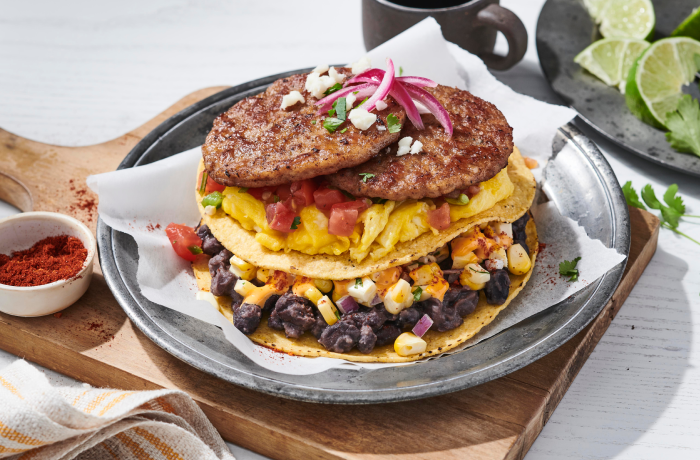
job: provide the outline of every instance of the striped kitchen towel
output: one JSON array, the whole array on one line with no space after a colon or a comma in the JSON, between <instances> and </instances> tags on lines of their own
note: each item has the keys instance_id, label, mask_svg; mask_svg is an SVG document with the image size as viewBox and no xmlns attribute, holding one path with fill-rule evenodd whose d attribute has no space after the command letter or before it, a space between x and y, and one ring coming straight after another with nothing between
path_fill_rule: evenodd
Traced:
<instances>
[{"instance_id":1,"label":"striped kitchen towel","mask_svg":"<svg viewBox=\"0 0 700 460\"><path fill-rule=\"evenodd\" d=\"M140 391L123 391L88 387L52 387L43 373L20 359L0 372L0 458L30 460L68 459L97 460L109 459L198 460L234 459L224 442L201 410L186 393L172 390Z\"/></svg>"}]
</instances>

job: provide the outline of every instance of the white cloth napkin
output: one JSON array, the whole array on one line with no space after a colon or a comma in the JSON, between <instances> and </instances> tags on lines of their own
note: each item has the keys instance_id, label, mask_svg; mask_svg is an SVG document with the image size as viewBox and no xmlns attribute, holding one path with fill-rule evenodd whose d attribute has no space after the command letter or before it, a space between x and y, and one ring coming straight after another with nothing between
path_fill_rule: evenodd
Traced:
<instances>
[{"instance_id":1,"label":"white cloth napkin","mask_svg":"<svg viewBox=\"0 0 700 460\"><path fill-rule=\"evenodd\" d=\"M0 372L0 458L43 460L55 459L108 460L122 459L185 460L193 459L212 460L224 459L235 460L218 433L201 410L187 394L175 390L128 391L94 388L87 385L75 387L53 387L42 373L24 361L18 360Z\"/></svg>"}]
</instances>

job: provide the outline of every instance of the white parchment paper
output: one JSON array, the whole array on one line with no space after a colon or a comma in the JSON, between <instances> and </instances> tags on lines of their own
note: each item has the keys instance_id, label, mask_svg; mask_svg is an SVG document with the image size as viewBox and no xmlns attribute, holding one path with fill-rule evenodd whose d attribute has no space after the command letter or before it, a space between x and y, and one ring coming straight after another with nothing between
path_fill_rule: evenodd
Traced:
<instances>
[{"instance_id":1,"label":"white parchment paper","mask_svg":"<svg viewBox=\"0 0 700 460\"><path fill-rule=\"evenodd\" d=\"M149 165L88 177L88 186L99 195L99 214L106 224L133 237L138 245L139 260L137 278L142 294L151 301L206 322L220 327L229 341L256 364L278 372L290 374L312 374L331 368L379 368L398 364L361 364L330 358L307 358L284 355L254 344L207 302L195 300L197 286L189 264L174 253L164 231L168 223L173 222L194 226L200 218L193 196L193 175L202 154L199 147ZM557 128L572 119L576 113L564 107L550 105L516 93L493 77L480 59L444 40L438 24L431 17L368 53L375 67L384 67L385 57L391 57L397 67L402 66L405 75L416 75L431 78L442 84L463 88L496 105L505 115L514 130L515 143L525 155L536 158L542 166L534 171L538 179L547 160L551 155L551 143ZM555 304L588 285L625 259L614 250L605 248L600 241L591 240L577 223L561 215L552 203L533 208L541 241L547 245L544 254L548 261L539 260L528 286L492 324L471 340L470 345L483 340L518 322ZM578 282L570 283L558 274L558 262L572 259L578 256L584 256L579 265L581 276Z\"/></svg>"}]
</instances>

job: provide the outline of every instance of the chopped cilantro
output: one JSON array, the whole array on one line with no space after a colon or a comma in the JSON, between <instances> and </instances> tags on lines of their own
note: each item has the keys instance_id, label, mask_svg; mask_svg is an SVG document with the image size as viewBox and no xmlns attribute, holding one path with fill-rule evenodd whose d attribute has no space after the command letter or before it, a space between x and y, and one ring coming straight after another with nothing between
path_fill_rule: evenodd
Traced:
<instances>
[{"instance_id":1,"label":"chopped cilantro","mask_svg":"<svg viewBox=\"0 0 700 460\"><path fill-rule=\"evenodd\" d=\"M388 131L391 133L397 133L401 131L402 127L402 126L398 118L393 114L389 114L387 117Z\"/></svg>"},{"instance_id":2,"label":"chopped cilantro","mask_svg":"<svg viewBox=\"0 0 700 460\"><path fill-rule=\"evenodd\" d=\"M646 210L646 208L640 200L636 190L632 186L632 181L627 181L622 188L622 190L628 205L641 209Z\"/></svg>"},{"instance_id":3,"label":"chopped cilantro","mask_svg":"<svg viewBox=\"0 0 700 460\"><path fill-rule=\"evenodd\" d=\"M413 296L414 302L418 302L420 299L423 291L421 287L419 285L413 292Z\"/></svg>"},{"instance_id":4,"label":"chopped cilantro","mask_svg":"<svg viewBox=\"0 0 700 460\"><path fill-rule=\"evenodd\" d=\"M372 178L375 177L375 174L369 173L359 173L359 175L363 177L362 182L366 184L367 180Z\"/></svg>"},{"instance_id":5,"label":"chopped cilantro","mask_svg":"<svg viewBox=\"0 0 700 460\"><path fill-rule=\"evenodd\" d=\"M325 95L329 95L341 89L342 89L342 85L340 83L336 83L325 91L324 93Z\"/></svg>"},{"instance_id":6,"label":"chopped cilantro","mask_svg":"<svg viewBox=\"0 0 700 460\"><path fill-rule=\"evenodd\" d=\"M188 250L194 255L202 254L203 251L201 247L197 246L190 246L189 245Z\"/></svg>"},{"instance_id":7,"label":"chopped cilantro","mask_svg":"<svg viewBox=\"0 0 700 460\"><path fill-rule=\"evenodd\" d=\"M301 222L301 220L299 216L295 216L290 228L293 230L295 230L297 229Z\"/></svg>"},{"instance_id":8,"label":"chopped cilantro","mask_svg":"<svg viewBox=\"0 0 700 460\"><path fill-rule=\"evenodd\" d=\"M579 271L576 267L579 260L581 260L581 257L577 257L571 261L564 261L559 264L559 271L561 275L570 277L568 281L578 281Z\"/></svg>"},{"instance_id":9,"label":"chopped cilantro","mask_svg":"<svg viewBox=\"0 0 700 460\"><path fill-rule=\"evenodd\" d=\"M273 202L276 203L280 201L280 197L277 195L273 195Z\"/></svg>"},{"instance_id":10,"label":"chopped cilantro","mask_svg":"<svg viewBox=\"0 0 700 460\"><path fill-rule=\"evenodd\" d=\"M403 69L400 65L399 70L399 76L402 76L403 72Z\"/></svg>"},{"instance_id":11,"label":"chopped cilantro","mask_svg":"<svg viewBox=\"0 0 700 460\"><path fill-rule=\"evenodd\" d=\"M315 125L317 121L316 120L312 120L311 123L311 124Z\"/></svg>"},{"instance_id":12,"label":"chopped cilantro","mask_svg":"<svg viewBox=\"0 0 700 460\"><path fill-rule=\"evenodd\" d=\"M362 287L363 283L361 278L356 278L355 281L355 287Z\"/></svg>"},{"instance_id":13,"label":"chopped cilantro","mask_svg":"<svg viewBox=\"0 0 700 460\"><path fill-rule=\"evenodd\" d=\"M340 132L341 134L346 132L348 128L346 127L347 128L343 128Z\"/></svg>"},{"instance_id":14,"label":"chopped cilantro","mask_svg":"<svg viewBox=\"0 0 700 460\"><path fill-rule=\"evenodd\" d=\"M334 313L337 319L340 320L341 318L341 317L337 310L334 309Z\"/></svg>"},{"instance_id":15,"label":"chopped cilantro","mask_svg":"<svg viewBox=\"0 0 700 460\"><path fill-rule=\"evenodd\" d=\"M666 134L667 140L675 150L680 152L693 153L700 156L700 103L689 95L684 95L679 101L676 110L667 114L666 119L666 127L670 130Z\"/></svg>"},{"instance_id":16,"label":"chopped cilantro","mask_svg":"<svg viewBox=\"0 0 700 460\"><path fill-rule=\"evenodd\" d=\"M384 204L388 201L387 199L377 198L372 198L372 202L375 204Z\"/></svg>"},{"instance_id":17,"label":"chopped cilantro","mask_svg":"<svg viewBox=\"0 0 700 460\"><path fill-rule=\"evenodd\" d=\"M346 98L342 97L335 101L334 103L334 107L337 111L337 118L341 120L346 120L347 113L346 108Z\"/></svg>"},{"instance_id":18,"label":"chopped cilantro","mask_svg":"<svg viewBox=\"0 0 700 460\"><path fill-rule=\"evenodd\" d=\"M486 274L490 273L487 271L483 271L477 270L472 267L469 267L470 271L472 271L476 273Z\"/></svg>"},{"instance_id":19,"label":"chopped cilantro","mask_svg":"<svg viewBox=\"0 0 700 460\"><path fill-rule=\"evenodd\" d=\"M358 108L362 106L369 98L370 97L366 97L363 101L359 102L361 103L359 104L354 108Z\"/></svg>"},{"instance_id":20,"label":"chopped cilantro","mask_svg":"<svg viewBox=\"0 0 700 460\"><path fill-rule=\"evenodd\" d=\"M356 91L351 94L356 95L359 93L359 92L360 91Z\"/></svg>"},{"instance_id":21,"label":"chopped cilantro","mask_svg":"<svg viewBox=\"0 0 700 460\"><path fill-rule=\"evenodd\" d=\"M337 128L341 126L344 121L337 118L326 118L323 125L326 130L330 133L334 133L337 129Z\"/></svg>"},{"instance_id":22,"label":"chopped cilantro","mask_svg":"<svg viewBox=\"0 0 700 460\"><path fill-rule=\"evenodd\" d=\"M240 189L239 187L238 193L244 193L248 192L249 188L247 187L241 187Z\"/></svg>"}]
</instances>

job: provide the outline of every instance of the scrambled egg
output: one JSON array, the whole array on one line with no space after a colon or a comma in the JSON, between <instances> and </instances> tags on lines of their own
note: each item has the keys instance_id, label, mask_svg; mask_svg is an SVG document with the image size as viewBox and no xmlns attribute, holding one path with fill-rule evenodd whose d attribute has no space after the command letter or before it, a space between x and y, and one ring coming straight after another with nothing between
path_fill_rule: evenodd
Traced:
<instances>
[{"instance_id":1,"label":"scrambled egg","mask_svg":"<svg viewBox=\"0 0 700 460\"><path fill-rule=\"evenodd\" d=\"M427 231L432 231L437 234L438 230L431 228L427 219L427 211L435 209L435 205L431 199L415 200L408 200L401 202L388 201L383 204L375 204L360 214L353 233L350 237L342 237L328 234L328 217L313 205L303 208L300 214L301 223L296 231L288 234L271 229L267 223L264 204L249 194L244 192L237 187L227 187L223 192L222 208L226 214L235 219L247 230L256 232L255 240L270 250L287 252L294 250L311 255L321 254L338 255L348 252L353 261L359 262L369 256L373 259L381 258L391 252L397 243L413 240ZM492 207L498 202L509 197L513 193L514 187L505 168L489 181L481 183L481 191L471 199L466 206L450 205L451 222L472 216Z\"/></svg>"}]
</instances>

